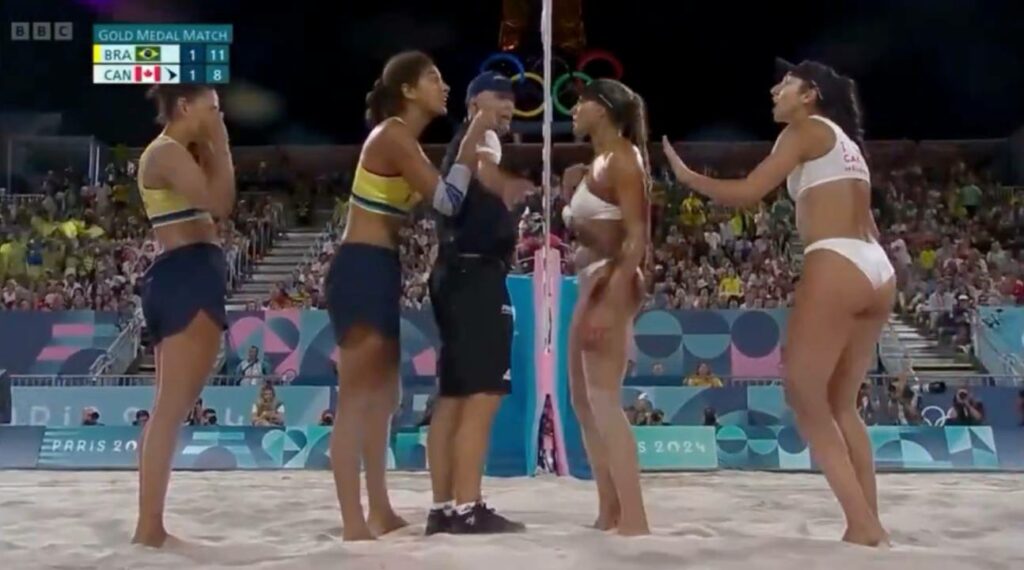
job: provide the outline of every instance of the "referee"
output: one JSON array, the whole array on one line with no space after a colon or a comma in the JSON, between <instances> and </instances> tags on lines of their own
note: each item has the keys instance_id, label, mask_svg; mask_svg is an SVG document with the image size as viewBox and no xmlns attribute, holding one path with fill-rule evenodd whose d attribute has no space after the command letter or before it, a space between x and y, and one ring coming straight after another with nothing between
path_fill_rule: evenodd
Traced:
<instances>
[{"instance_id":1,"label":"referee","mask_svg":"<svg viewBox=\"0 0 1024 570\"><path fill-rule=\"evenodd\" d=\"M439 393L432 412L427 444L434 503L428 517L425 533L482 534L524 531L525 525L504 518L484 503L480 489L493 420L503 396L511 392L510 369L513 317L506 279L516 243L517 225L510 210L533 184L500 171L501 147L498 135L508 133L514 108L512 84L508 78L489 71L477 76L467 87L467 106L469 118L481 110L498 112L500 133L488 132L485 144L478 148L479 166L458 216L438 219L439 247L437 259L430 278L430 296L441 339L439 363ZM454 161L469 123L468 119L459 129L448 148L441 168L445 173Z\"/></svg>"}]
</instances>

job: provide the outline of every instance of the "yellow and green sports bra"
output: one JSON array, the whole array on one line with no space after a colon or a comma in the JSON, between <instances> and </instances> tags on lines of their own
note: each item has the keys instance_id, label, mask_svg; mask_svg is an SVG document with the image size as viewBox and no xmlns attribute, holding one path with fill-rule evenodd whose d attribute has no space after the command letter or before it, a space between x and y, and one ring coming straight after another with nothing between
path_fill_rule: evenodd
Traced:
<instances>
[{"instance_id":1,"label":"yellow and green sports bra","mask_svg":"<svg viewBox=\"0 0 1024 570\"><path fill-rule=\"evenodd\" d=\"M412 190L404 178L400 176L384 176L376 174L364 168L360 162L357 166L353 182L351 202L366 210L380 214L398 217L404 217L414 208L421 199L420 195Z\"/></svg>"},{"instance_id":2,"label":"yellow and green sports bra","mask_svg":"<svg viewBox=\"0 0 1024 570\"><path fill-rule=\"evenodd\" d=\"M165 135L160 135L145 149L139 161L137 183L147 217L154 228L181 222L199 219L212 221L212 216L204 210L194 207L185 196L170 189L159 189L147 188L143 185L146 154L159 144L181 144L172 138Z\"/></svg>"}]
</instances>

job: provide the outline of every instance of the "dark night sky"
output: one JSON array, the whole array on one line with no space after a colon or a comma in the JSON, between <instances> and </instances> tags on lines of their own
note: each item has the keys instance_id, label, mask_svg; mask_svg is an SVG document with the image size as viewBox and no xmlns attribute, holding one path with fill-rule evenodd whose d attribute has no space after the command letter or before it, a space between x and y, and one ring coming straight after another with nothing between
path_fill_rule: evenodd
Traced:
<instances>
[{"instance_id":1,"label":"dark night sky","mask_svg":"<svg viewBox=\"0 0 1024 570\"><path fill-rule=\"evenodd\" d=\"M744 140L773 138L777 131L769 118L773 57L821 59L858 80L866 110L869 139L1004 138L1024 122L1024 3L1019 0L904 0L736 2L583 1L589 46L615 52L626 68L623 80L647 98L653 133L691 140ZM467 0L339 2L292 1L279 13L255 12L251 0L4 0L0 5L4 28L0 52L0 104L4 110L65 111L65 132L96 135L110 143L142 144L153 135L152 111L140 87L91 85L90 60L91 23L99 21L234 23L232 74L237 89L275 102L276 110L265 124L254 125L237 118L229 124L236 144L291 142L358 142L365 132L362 121L364 96L388 55L403 48L421 48L433 54L455 93L451 116L461 116L461 94L480 61L497 48L500 0ZM11 20L69 20L76 22L76 40L71 43L13 43L8 39ZM444 122L430 131L429 138L443 137L450 131ZM324 87L328 76L339 82L337 89Z\"/></svg>"}]
</instances>

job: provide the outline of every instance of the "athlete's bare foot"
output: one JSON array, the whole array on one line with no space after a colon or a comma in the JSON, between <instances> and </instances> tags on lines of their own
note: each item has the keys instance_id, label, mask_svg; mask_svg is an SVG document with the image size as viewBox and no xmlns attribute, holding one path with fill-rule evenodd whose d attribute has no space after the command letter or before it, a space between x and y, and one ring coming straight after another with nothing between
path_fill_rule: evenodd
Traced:
<instances>
[{"instance_id":1,"label":"athlete's bare foot","mask_svg":"<svg viewBox=\"0 0 1024 570\"><path fill-rule=\"evenodd\" d=\"M170 534L162 527L155 529L137 529L131 541L132 544L138 544L153 548L161 548L171 550L186 544L185 542Z\"/></svg>"},{"instance_id":2,"label":"athlete's bare foot","mask_svg":"<svg viewBox=\"0 0 1024 570\"><path fill-rule=\"evenodd\" d=\"M618 525L621 517L621 508L617 500L617 498L613 500L603 500L599 497L598 505L599 509L599 513L593 525L593 528L604 531L615 529Z\"/></svg>"},{"instance_id":3,"label":"athlete's bare foot","mask_svg":"<svg viewBox=\"0 0 1024 570\"><path fill-rule=\"evenodd\" d=\"M371 541L376 539L368 526L364 524L360 525L344 526L342 530L342 537L345 542L363 541Z\"/></svg>"},{"instance_id":4,"label":"athlete's bare foot","mask_svg":"<svg viewBox=\"0 0 1024 570\"><path fill-rule=\"evenodd\" d=\"M398 515L393 510L379 515L372 513L369 515L367 523L374 536L378 537L395 531L409 525L407 521Z\"/></svg>"},{"instance_id":5,"label":"athlete's bare foot","mask_svg":"<svg viewBox=\"0 0 1024 570\"><path fill-rule=\"evenodd\" d=\"M616 511L607 513L601 512L595 521L592 526L597 530L606 531L614 529L619 525L619 513Z\"/></svg>"},{"instance_id":6,"label":"athlete's bare foot","mask_svg":"<svg viewBox=\"0 0 1024 570\"><path fill-rule=\"evenodd\" d=\"M880 526L874 529L869 529L861 530L848 527L844 533L842 541L854 544L871 547L889 547L891 544L889 534Z\"/></svg>"},{"instance_id":7,"label":"athlete's bare foot","mask_svg":"<svg viewBox=\"0 0 1024 570\"><path fill-rule=\"evenodd\" d=\"M635 536L642 536L651 534L649 527L646 523L631 525L627 525L621 522L616 529L617 534L628 537Z\"/></svg>"}]
</instances>

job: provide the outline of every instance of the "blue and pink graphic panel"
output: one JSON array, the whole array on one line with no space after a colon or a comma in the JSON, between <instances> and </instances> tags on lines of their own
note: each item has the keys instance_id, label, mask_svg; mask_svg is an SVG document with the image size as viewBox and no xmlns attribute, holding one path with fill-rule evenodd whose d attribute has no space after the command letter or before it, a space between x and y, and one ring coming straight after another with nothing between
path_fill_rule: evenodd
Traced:
<instances>
[{"instance_id":1,"label":"blue and pink graphic panel","mask_svg":"<svg viewBox=\"0 0 1024 570\"><path fill-rule=\"evenodd\" d=\"M99 356L103 355L119 334L118 321L120 316L115 312L77 311L45 312L12 312L0 312L0 365L13 375L30 374L42 374L46 375L63 374L73 375L86 374Z\"/></svg>"}]
</instances>

